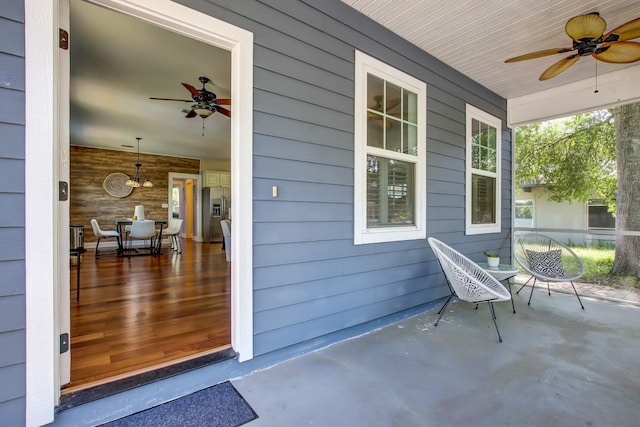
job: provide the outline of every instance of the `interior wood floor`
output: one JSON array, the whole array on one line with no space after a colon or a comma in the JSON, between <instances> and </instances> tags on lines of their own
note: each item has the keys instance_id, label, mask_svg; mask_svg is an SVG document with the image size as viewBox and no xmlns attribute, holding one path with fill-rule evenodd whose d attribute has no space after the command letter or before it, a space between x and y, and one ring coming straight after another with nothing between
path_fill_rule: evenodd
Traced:
<instances>
[{"instance_id":1,"label":"interior wood floor","mask_svg":"<svg viewBox=\"0 0 640 427\"><path fill-rule=\"evenodd\" d=\"M95 259L92 248L83 255L80 267L80 301L76 303L76 265L71 266L70 296L71 300L71 383L64 387L63 394L100 384L231 347L230 269L220 243L199 243L183 239L183 254L176 254L164 245L161 255L151 256L117 257L113 248L100 248L100 258Z\"/></svg>"}]
</instances>

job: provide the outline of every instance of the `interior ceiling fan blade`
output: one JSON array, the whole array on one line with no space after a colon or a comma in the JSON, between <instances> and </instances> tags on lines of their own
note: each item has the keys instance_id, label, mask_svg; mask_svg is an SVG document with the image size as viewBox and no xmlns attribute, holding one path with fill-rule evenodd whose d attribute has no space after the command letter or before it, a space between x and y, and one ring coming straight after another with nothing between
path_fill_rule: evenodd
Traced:
<instances>
[{"instance_id":1,"label":"interior ceiling fan blade","mask_svg":"<svg viewBox=\"0 0 640 427\"><path fill-rule=\"evenodd\" d=\"M200 96L200 91L193 86L187 83L180 83L194 96Z\"/></svg>"},{"instance_id":2,"label":"interior ceiling fan blade","mask_svg":"<svg viewBox=\"0 0 640 427\"><path fill-rule=\"evenodd\" d=\"M191 103L194 101L192 100L185 100L179 99L163 98L151 97L148 99L155 100L163 100L172 101L187 102Z\"/></svg>"},{"instance_id":3,"label":"interior ceiling fan blade","mask_svg":"<svg viewBox=\"0 0 640 427\"><path fill-rule=\"evenodd\" d=\"M230 118L231 116L231 111L225 108L221 107L216 107L216 110L222 114Z\"/></svg>"},{"instance_id":4,"label":"interior ceiling fan blade","mask_svg":"<svg viewBox=\"0 0 640 427\"><path fill-rule=\"evenodd\" d=\"M640 60L640 43L634 42L611 42L602 44L592 56L601 61L612 63L631 63Z\"/></svg>"},{"instance_id":5,"label":"interior ceiling fan blade","mask_svg":"<svg viewBox=\"0 0 640 427\"><path fill-rule=\"evenodd\" d=\"M387 101L386 109L387 111L388 112L398 106L401 102L400 98L396 98Z\"/></svg>"},{"instance_id":6,"label":"interior ceiling fan blade","mask_svg":"<svg viewBox=\"0 0 640 427\"><path fill-rule=\"evenodd\" d=\"M375 111L382 112L382 106L381 102L384 98L383 95L376 95L372 97L375 103L373 106L369 107L368 108Z\"/></svg>"},{"instance_id":7,"label":"interior ceiling fan blade","mask_svg":"<svg viewBox=\"0 0 640 427\"><path fill-rule=\"evenodd\" d=\"M548 49L530 53L523 55L511 58L504 61L506 63L510 63L515 62L537 58L548 56L556 54L561 53L569 52L573 50L572 48L555 48L551 49Z\"/></svg>"},{"instance_id":8,"label":"interior ceiling fan blade","mask_svg":"<svg viewBox=\"0 0 640 427\"><path fill-rule=\"evenodd\" d=\"M596 40L602 36L606 28L606 23L604 19L599 16L599 14L594 12L588 14L576 16L568 20L565 26L565 30L568 36L577 42L582 41L585 39L591 39Z\"/></svg>"},{"instance_id":9,"label":"interior ceiling fan blade","mask_svg":"<svg viewBox=\"0 0 640 427\"><path fill-rule=\"evenodd\" d=\"M539 78L540 81L544 81L556 76L567 69L581 58L578 54L574 54L562 59L554 64L546 70Z\"/></svg>"},{"instance_id":10,"label":"interior ceiling fan blade","mask_svg":"<svg viewBox=\"0 0 640 427\"><path fill-rule=\"evenodd\" d=\"M187 118L192 118L197 116L197 114L194 110L190 110L186 116L184 117Z\"/></svg>"},{"instance_id":11,"label":"interior ceiling fan blade","mask_svg":"<svg viewBox=\"0 0 640 427\"><path fill-rule=\"evenodd\" d=\"M231 105L231 99L225 98L216 98L217 103L221 105Z\"/></svg>"},{"instance_id":12,"label":"interior ceiling fan blade","mask_svg":"<svg viewBox=\"0 0 640 427\"><path fill-rule=\"evenodd\" d=\"M640 37L640 18L636 18L612 30L603 37L603 40L608 40L612 35L616 35L618 37L611 40L623 41L632 39Z\"/></svg>"}]
</instances>

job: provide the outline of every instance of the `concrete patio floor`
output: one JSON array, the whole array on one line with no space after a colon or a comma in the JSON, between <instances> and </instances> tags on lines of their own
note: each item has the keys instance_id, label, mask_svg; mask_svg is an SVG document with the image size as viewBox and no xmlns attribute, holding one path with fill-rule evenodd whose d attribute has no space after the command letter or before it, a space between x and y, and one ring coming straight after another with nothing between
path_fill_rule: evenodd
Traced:
<instances>
[{"instance_id":1,"label":"concrete patio floor","mask_svg":"<svg viewBox=\"0 0 640 427\"><path fill-rule=\"evenodd\" d=\"M527 306L528 287L513 299L517 313L513 315L509 301L495 304L498 323L504 342L499 343L486 303L477 310L469 303L456 302L449 306L438 327L433 326L440 303L426 312L353 339L341 342L231 381L260 417L247 426L519 426L640 426L640 305L581 296L586 310L581 310L575 295L535 290L531 306ZM519 286L513 285L514 295Z\"/></svg>"}]
</instances>

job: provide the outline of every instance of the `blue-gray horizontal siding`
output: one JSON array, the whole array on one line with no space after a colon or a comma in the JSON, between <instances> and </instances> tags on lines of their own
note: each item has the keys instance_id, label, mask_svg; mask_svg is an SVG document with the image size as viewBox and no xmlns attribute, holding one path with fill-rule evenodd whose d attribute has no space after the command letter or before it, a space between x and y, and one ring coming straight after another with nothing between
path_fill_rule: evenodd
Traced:
<instances>
[{"instance_id":1,"label":"blue-gray horizontal siding","mask_svg":"<svg viewBox=\"0 0 640 427\"><path fill-rule=\"evenodd\" d=\"M354 86L354 50L360 50L414 76L427 83L427 199L428 233L456 245L464 252L478 258L484 250L503 248L511 219L504 217L502 234L469 237L464 235L465 181L465 109L467 102L505 120L506 101L400 38L337 0L273 0L232 2L220 1L200 2L181 0L187 5L254 33L254 352L258 355L417 306L444 296L446 289L439 267L425 240L357 246L353 244ZM509 166L510 153L509 134L504 133L503 166ZM503 172L503 188L510 188L510 169ZM503 212L508 212L509 194L503 190ZM272 186L278 186L278 198L272 198Z\"/></svg>"},{"instance_id":2,"label":"blue-gray horizontal siding","mask_svg":"<svg viewBox=\"0 0 640 427\"><path fill-rule=\"evenodd\" d=\"M25 282L24 205L25 104L24 39L24 0L4 0L0 9L0 242L0 291L0 421L0 425L25 425L26 362L26 324Z\"/></svg>"}]
</instances>

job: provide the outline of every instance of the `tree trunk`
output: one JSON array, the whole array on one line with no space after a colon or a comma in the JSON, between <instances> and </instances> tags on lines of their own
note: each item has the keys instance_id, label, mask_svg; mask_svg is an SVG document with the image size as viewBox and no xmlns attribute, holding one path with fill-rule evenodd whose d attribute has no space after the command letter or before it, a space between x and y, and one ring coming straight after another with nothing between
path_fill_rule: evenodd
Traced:
<instances>
[{"instance_id":1,"label":"tree trunk","mask_svg":"<svg viewBox=\"0 0 640 427\"><path fill-rule=\"evenodd\" d=\"M640 139L640 103L636 103L613 108L613 113L615 120L616 133L617 169L618 182L616 204L616 247L613 273L640 277Z\"/></svg>"}]
</instances>

